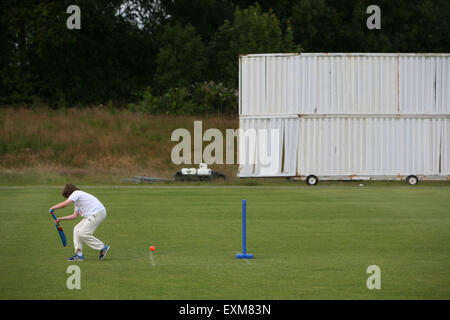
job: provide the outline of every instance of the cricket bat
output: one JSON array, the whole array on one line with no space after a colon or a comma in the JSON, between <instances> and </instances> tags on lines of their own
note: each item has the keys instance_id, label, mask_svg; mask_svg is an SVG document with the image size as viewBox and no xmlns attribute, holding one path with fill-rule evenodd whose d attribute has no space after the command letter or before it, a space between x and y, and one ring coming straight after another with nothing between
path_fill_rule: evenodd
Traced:
<instances>
[{"instance_id":1,"label":"cricket bat","mask_svg":"<svg viewBox=\"0 0 450 320\"><path fill-rule=\"evenodd\" d=\"M62 228L62 227L55 223L56 228L61 239L62 245L65 247L67 244L67 242L65 234ZM57 219L53 212L53 210L50 210L50 213L55 221Z\"/></svg>"}]
</instances>

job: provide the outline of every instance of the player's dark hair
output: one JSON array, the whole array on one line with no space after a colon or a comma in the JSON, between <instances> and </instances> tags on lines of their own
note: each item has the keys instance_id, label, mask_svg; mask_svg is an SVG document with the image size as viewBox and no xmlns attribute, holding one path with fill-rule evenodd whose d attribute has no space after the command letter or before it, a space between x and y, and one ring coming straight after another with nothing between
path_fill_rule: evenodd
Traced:
<instances>
[{"instance_id":1,"label":"player's dark hair","mask_svg":"<svg viewBox=\"0 0 450 320\"><path fill-rule=\"evenodd\" d=\"M79 188L72 184L66 184L62 192L62 196L66 198L70 198L69 197L74 191L79 190L80 190Z\"/></svg>"}]
</instances>

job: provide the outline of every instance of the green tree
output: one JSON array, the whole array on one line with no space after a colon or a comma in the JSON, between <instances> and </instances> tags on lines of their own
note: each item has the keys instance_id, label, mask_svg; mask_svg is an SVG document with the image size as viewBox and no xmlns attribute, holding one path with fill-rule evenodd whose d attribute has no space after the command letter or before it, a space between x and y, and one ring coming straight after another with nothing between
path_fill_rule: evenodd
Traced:
<instances>
[{"instance_id":1,"label":"green tree","mask_svg":"<svg viewBox=\"0 0 450 320\"><path fill-rule=\"evenodd\" d=\"M172 24L179 22L183 25L189 24L195 27L195 28L204 41L209 41L212 35L214 34L218 27L222 25L225 19L232 19L234 7L232 0L161 0L161 5L169 17Z\"/></svg>"},{"instance_id":2,"label":"green tree","mask_svg":"<svg viewBox=\"0 0 450 320\"><path fill-rule=\"evenodd\" d=\"M161 93L170 88L181 87L186 87L198 81L204 80L207 65L206 48L201 38L197 33L194 27L189 24L183 27L179 22L174 25L166 25L159 37L160 48L156 60L156 76L157 90Z\"/></svg>"},{"instance_id":3,"label":"green tree","mask_svg":"<svg viewBox=\"0 0 450 320\"><path fill-rule=\"evenodd\" d=\"M450 29L450 2L446 0L380 0L375 3L381 8L381 30L369 30L366 26L366 21L369 16L366 12L367 7L374 3L369 0L299 0L292 5L291 19L295 42L301 43L305 51L314 52L448 52L450 48L450 38L447 34Z\"/></svg>"},{"instance_id":4,"label":"green tree","mask_svg":"<svg viewBox=\"0 0 450 320\"><path fill-rule=\"evenodd\" d=\"M26 97L30 99L32 94L36 91L36 76L32 72L32 67L30 64L30 49L32 42L29 35L31 31L29 19L38 13L38 11L31 1L24 1L16 3L11 0L5 0L0 4L1 12L0 18L1 40L1 51L0 68L1 86L2 92L1 101L5 103L20 101L22 97Z\"/></svg>"},{"instance_id":5,"label":"green tree","mask_svg":"<svg viewBox=\"0 0 450 320\"><path fill-rule=\"evenodd\" d=\"M334 8L328 6L325 0L300 0L292 6L292 24L294 31L295 41L300 42L305 50L306 51L332 51L330 50L323 50L323 47L328 47L333 43L335 35L339 32L336 28L340 25L340 20ZM321 48L318 50L315 48Z\"/></svg>"},{"instance_id":6,"label":"green tree","mask_svg":"<svg viewBox=\"0 0 450 320\"><path fill-rule=\"evenodd\" d=\"M4 103L29 102L35 97L43 98L52 105L82 103L104 103L109 100L128 99L132 91L151 79L155 50L152 43L136 25L131 24L122 16L117 14L123 0L80 0L76 3L81 9L81 30L68 30L66 26L67 15L66 10L72 2L68 0L59 0L39 2L6 0L2 7L4 13L1 24L7 26L6 34L8 38L5 61L0 64L2 81L6 94L1 98Z\"/></svg>"},{"instance_id":7,"label":"green tree","mask_svg":"<svg viewBox=\"0 0 450 320\"><path fill-rule=\"evenodd\" d=\"M291 52L298 49L294 44L292 34L292 30L288 30L284 36L278 19L272 11L267 12L263 12L258 3L254 3L256 4L245 9L236 9L234 15L233 22L226 20L214 35L210 44L210 48L214 61L213 74L210 76L217 81L224 81L228 86L237 87L238 71L238 56L242 54L259 53L268 53Z\"/></svg>"}]
</instances>

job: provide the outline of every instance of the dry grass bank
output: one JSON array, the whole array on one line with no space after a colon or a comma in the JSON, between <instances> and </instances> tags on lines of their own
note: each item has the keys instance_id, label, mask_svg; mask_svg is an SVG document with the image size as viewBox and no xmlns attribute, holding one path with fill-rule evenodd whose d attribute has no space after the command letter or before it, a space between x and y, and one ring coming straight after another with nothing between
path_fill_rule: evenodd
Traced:
<instances>
[{"instance_id":1,"label":"dry grass bank","mask_svg":"<svg viewBox=\"0 0 450 320\"><path fill-rule=\"evenodd\" d=\"M204 131L209 128L217 128L225 134L225 129L234 129L238 127L238 117L214 116L173 116L138 114L123 110L115 111L97 107L95 108L56 110L40 109L35 110L6 108L0 110L0 183L6 184L10 182L55 183L68 179L99 183L119 183L125 178L137 175L171 178L178 169L187 165L175 166L171 160L171 149L178 143L170 141L173 130L180 128L188 129L193 135L194 120L202 120ZM233 180L236 175L238 166L211 165L213 169L223 172Z\"/></svg>"}]
</instances>

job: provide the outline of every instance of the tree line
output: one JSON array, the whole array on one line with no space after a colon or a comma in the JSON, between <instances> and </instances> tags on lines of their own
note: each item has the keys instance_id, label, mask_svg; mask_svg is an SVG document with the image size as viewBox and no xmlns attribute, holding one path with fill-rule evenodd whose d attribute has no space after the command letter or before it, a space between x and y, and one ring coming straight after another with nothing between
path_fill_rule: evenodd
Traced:
<instances>
[{"instance_id":1,"label":"tree line","mask_svg":"<svg viewBox=\"0 0 450 320\"><path fill-rule=\"evenodd\" d=\"M280 0L276 1L224 0L53 0L44 1L23 0L3 0L0 5L0 104L5 105L46 105L56 108L97 104L125 106L135 111L159 113L183 113L187 114L210 112L237 113L238 54L254 53L295 52L449 52L450 44L450 2L446 0L376 0L381 10L381 30L370 30L366 27L368 0ZM65 10L74 3L81 9L81 30L70 30L65 26L69 15Z\"/></svg>"}]
</instances>

